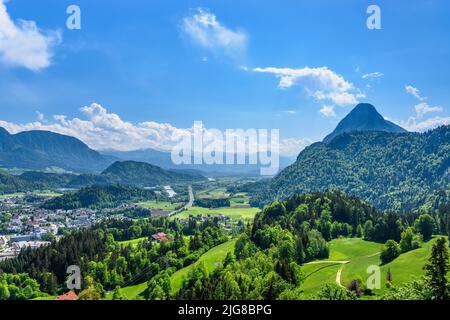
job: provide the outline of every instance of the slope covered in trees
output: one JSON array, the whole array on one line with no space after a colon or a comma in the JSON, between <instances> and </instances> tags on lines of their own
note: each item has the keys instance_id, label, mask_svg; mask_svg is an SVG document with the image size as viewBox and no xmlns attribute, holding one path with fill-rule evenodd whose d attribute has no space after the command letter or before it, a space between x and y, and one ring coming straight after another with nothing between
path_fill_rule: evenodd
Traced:
<instances>
[{"instance_id":1,"label":"slope covered in trees","mask_svg":"<svg viewBox=\"0 0 450 320\"><path fill-rule=\"evenodd\" d=\"M69 210L81 208L102 208L118 206L124 202L135 201L143 201L155 199L155 195L153 191L118 185L111 185L109 186L96 186L86 187L74 192L65 194L59 197L56 197L45 202L42 206L47 209L55 210L60 209Z\"/></svg>"},{"instance_id":2,"label":"slope covered in trees","mask_svg":"<svg viewBox=\"0 0 450 320\"><path fill-rule=\"evenodd\" d=\"M76 138L47 131L26 131L15 134L11 134L3 128L0 128L0 166L7 168L18 168L32 170L44 170L51 167L58 167L69 171L82 172L99 172L108 166L113 161L111 157L101 155Z\"/></svg>"},{"instance_id":3,"label":"slope covered in trees","mask_svg":"<svg viewBox=\"0 0 450 320\"><path fill-rule=\"evenodd\" d=\"M328 143L317 143L310 146L300 153L295 163L284 170L267 184L253 199L251 203L262 206L276 199L284 199L295 194L313 191L340 190L350 195L354 195L368 201L380 209L387 209L401 212L412 211L420 209L437 209L440 204L450 202L450 126L444 126L423 134L415 133L360 132L343 133Z\"/></svg>"},{"instance_id":4,"label":"slope covered in trees","mask_svg":"<svg viewBox=\"0 0 450 320\"><path fill-rule=\"evenodd\" d=\"M157 166L142 162L128 161L124 161L122 162L116 162L110 166L104 171L102 172L101 176L113 183L117 183L127 185L131 185L144 187L157 185L183 182L200 181L205 179L203 176L197 173L189 171L183 171L165 170Z\"/></svg>"}]
</instances>

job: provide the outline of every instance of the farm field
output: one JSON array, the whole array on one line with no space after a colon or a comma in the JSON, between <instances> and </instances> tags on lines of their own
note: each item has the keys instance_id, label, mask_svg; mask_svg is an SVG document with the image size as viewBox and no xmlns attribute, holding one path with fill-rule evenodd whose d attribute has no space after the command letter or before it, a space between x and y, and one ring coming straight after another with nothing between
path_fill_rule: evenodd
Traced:
<instances>
[{"instance_id":1,"label":"farm field","mask_svg":"<svg viewBox=\"0 0 450 320\"><path fill-rule=\"evenodd\" d=\"M254 217L260 210L259 208L251 208L253 207L245 208L234 208L230 207L213 209L198 207L192 207L174 216L174 218L185 219L192 215L196 216L198 215L205 216L209 215L212 216L216 216L222 214L229 217L233 220L241 220L239 219L248 220L252 220Z\"/></svg>"},{"instance_id":2,"label":"farm field","mask_svg":"<svg viewBox=\"0 0 450 320\"><path fill-rule=\"evenodd\" d=\"M183 204L179 203L175 203L160 201L162 202L154 201L145 201L147 202L143 202L137 203L138 206L149 209L158 209L171 212L175 210Z\"/></svg>"},{"instance_id":3,"label":"farm field","mask_svg":"<svg viewBox=\"0 0 450 320\"><path fill-rule=\"evenodd\" d=\"M242 206L250 205L249 204L250 198L247 193L235 193L237 194L233 194L230 198L230 201L231 207Z\"/></svg>"},{"instance_id":4,"label":"farm field","mask_svg":"<svg viewBox=\"0 0 450 320\"><path fill-rule=\"evenodd\" d=\"M195 197L199 199L214 199L227 198L231 195L230 194L226 192L226 188L225 187L221 188L214 188L200 191L195 193Z\"/></svg>"}]
</instances>

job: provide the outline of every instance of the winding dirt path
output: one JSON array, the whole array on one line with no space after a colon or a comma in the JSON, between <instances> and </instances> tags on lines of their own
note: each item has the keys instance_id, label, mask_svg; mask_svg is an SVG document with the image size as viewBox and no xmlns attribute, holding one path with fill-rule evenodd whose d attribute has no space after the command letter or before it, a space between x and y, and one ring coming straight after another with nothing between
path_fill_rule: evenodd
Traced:
<instances>
[{"instance_id":1,"label":"winding dirt path","mask_svg":"<svg viewBox=\"0 0 450 320\"><path fill-rule=\"evenodd\" d=\"M336 277L336 284L340 286L340 287L344 287L341 283L341 275L345 264L347 264L351 262L352 261L347 260L343 261L329 260L325 261L313 261L305 264L308 264L306 265L319 264L340 264L342 265L337 272Z\"/></svg>"}]
</instances>

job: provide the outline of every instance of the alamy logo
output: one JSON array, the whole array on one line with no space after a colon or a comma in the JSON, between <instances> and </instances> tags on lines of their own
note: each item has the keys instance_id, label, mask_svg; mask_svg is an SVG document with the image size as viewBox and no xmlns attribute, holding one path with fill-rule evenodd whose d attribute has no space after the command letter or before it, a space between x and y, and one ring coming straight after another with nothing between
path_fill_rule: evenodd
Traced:
<instances>
[{"instance_id":1,"label":"alamy logo","mask_svg":"<svg viewBox=\"0 0 450 320\"><path fill-rule=\"evenodd\" d=\"M377 5L370 5L367 9L367 14L371 14L370 15L367 20L367 28L370 30L380 30L381 28L381 8Z\"/></svg>"},{"instance_id":2,"label":"alamy logo","mask_svg":"<svg viewBox=\"0 0 450 320\"><path fill-rule=\"evenodd\" d=\"M264 129L228 129L223 132L217 129L205 129L201 121L196 121L191 134L185 134L181 136L173 136L172 138L176 144L172 149L171 155L172 161L175 165L200 165L204 164L209 165L260 165L260 175L268 176L275 175L279 169L279 129L274 129L270 130Z\"/></svg>"},{"instance_id":3,"label":"alamy logo","mask_svg":"<svg viewBox=\"0 0 450 320\"><path fill-rule=\"evenodd\" d=\"M72 30L80 30L81 28L81 10L79 6L75 5L71 5L67 8L66 13L70 15L67 19L66 23L67 29Z\"/></svg>"},{"instance_id":4,"label":"alamy logo","mask_svg":"<svg viewBox=\"0 0 450 320\"><path fill-rule=\"evenodd\" d=\"M67 287L70 291L75 289L80 290L81 288L81 272L80 267L75 265L72 265L68 267L66 272L68 275L66 282Z\"/></svg>"},{"instance_id":5,"label":"alamy logo","mask_svg":"<svg viewBox=\"0 0 450 320\"><path fill-rule=\"evenodd\" d=\"M367 274L371 274L370 275L367 280L366 286L367 288L372 290L377 289L381 289L381 270L379 266L376 265L372 265L367 268Z\"/></svg>"}]
</instances>

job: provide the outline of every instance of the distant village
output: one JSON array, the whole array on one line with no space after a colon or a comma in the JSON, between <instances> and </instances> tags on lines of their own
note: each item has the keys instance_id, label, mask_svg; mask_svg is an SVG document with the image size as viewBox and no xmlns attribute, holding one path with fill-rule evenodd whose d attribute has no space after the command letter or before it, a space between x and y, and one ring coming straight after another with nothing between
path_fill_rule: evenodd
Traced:
<instances>
[{"instance_id":1,"label":"distant village","mask_svg":"<svg viewBox=\"0 0 450 320\"><path fill-rule=\"evenodd\" d=\"M62 236L64 230L70 230L90 227L104 218L125 210L134 208L134 206L124 205L116 208L96 210L87 209L67 210L48 210L40 208L38 203L29 203L25 200L27 195L13 195L0 198L0 214L3 216L9 216L7 220L1 224L0 235L0 261L10 258L16 257L22 249L27 248L34 249L43 246L49 245L53 239L57 239ZM46 197L41 197L41 200L46 200Z\"/></svg>"},{"instance_id":2,"label":"distant village","mask_svg":"<svg viewBox=\"0 0 450 320\"><path fill-rule=\"evenodd\" d=\"M22 250L28 248L34 249L48 245L54 240L58 240L67 231L91 227L103 219L114 216L114 218L124 218L123 212L140 208L136 205L130 204L125 204L112 208L106 208L98 210L91 209L61 210L49 210L41 208L40 204L52 197L50 195L25 194L9 195L0 197L0 218L4 219L0 221L0 261L17 257ZM211 219L216 220L228 233L234 233L235 229L230 217L222 214L215 216L194 215L190 217L181 218L180 221L186 223L191 219L201 223ZM185 206L172 212L155 208L151 210L151 215L157 217L167 217L185 211ZM170 239L166 235L158 234L153 236L152 240L158 242ZM176 193L169 187L163 187L171 198ZM190 206L193 202L193 195L191 195Z\"/></svg>"}]
</instances>

